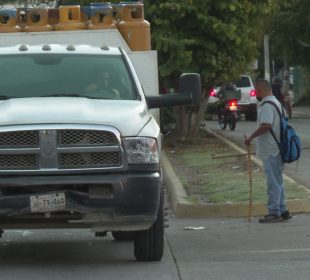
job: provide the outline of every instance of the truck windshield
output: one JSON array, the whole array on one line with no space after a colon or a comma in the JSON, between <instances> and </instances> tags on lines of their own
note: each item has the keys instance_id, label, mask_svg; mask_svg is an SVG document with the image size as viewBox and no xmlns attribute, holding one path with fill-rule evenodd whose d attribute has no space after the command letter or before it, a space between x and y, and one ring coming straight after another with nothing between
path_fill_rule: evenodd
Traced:
<instances>
[{"instance_id":1,"label":"truck windshield","mask_svg":"<svg viewBox=\"0 0 310 280\"><path fill-rule=\"evenodd\" d=\"M135 100L139 98L134 83L124 62L122 57L118 55L111 55L107 56L99 55L67 54L27 54L23 55L0 55L0 67L1 71L0 80L0 99L36 97L48 97L52 96L59 97L65 96L72 97L82 97L100 99L110 99Z\"/></svg>"}]
</instances>

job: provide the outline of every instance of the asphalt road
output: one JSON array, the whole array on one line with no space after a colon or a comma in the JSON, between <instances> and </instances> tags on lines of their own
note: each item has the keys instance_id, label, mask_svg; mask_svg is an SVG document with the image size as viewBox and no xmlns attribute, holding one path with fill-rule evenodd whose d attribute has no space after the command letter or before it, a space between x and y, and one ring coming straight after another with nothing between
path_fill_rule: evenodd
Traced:
<instances>
[{"instance_id":1,"label":"asphalt road","mask_svg":"<svg viewBox=\"0 0 310 280\"><path fill-rule=\"evenodd\" d=\"M179 270L181 275L181 279L188 280L192 279L223 280L271 280L275 279L288 280L304 280L309 279L310 271L309 258L310 260L310 237L309 233L310 225L310 217L304 215L293 218L290 222L274 224L259 224L256 220L249 222L242 219L203 220L176 220L168 233L168 236L171 243ZM205 229L200 231L182 231L183 225L190 225L198 226L205 226Z\"/></svg>"},{"instance_id":2,"label":"asphalt road","mask_svg":"<svg viewBox=\"0 0 310 280\"><path fill-rule=\"evenodd\" d=\"M166 241L165 255L162 262L146 263L140 263L136 262L133 256L133 242L115 242L111 237L105 238L97 238L87 230L45 230L17 231L7 231L0 242L0 280L7 280L19 279L28 280L73 280L130 279L134 280L141 279L155 280L156 279L179 279L176 267Z\"/></svg>"},{"instance_id":3,"label":"asphalt road","mask_svg":"<svg viewBox=\"0 0 310 280\"><path fill-rule=\"evenodd\" d=\"M132 256L133 246L131 242L115 242L110 238L95 238L86 230L71 230L49 231L45 230L29 231L7 231L0 242L0 280L20 279L27 280L64 280L130 279L141 280L165 279L170 280L271 280L275 279L288 280L308 280L310 273L310 215L299 215L288 222L268 225L259 223L254 219L251 223L243 219L198 219L194 220L170 218L170 226L166 231L166 239L165 254L162 262L146 263L137 263ZM185 226L204 227L200 230L185 230Z\"/></svg>"}]
</instances>

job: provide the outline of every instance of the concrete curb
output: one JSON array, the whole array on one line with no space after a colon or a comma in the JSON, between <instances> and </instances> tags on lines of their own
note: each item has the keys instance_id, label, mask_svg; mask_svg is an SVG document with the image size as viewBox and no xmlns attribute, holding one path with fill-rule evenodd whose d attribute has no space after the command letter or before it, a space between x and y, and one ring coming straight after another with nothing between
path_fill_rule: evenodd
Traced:
<instances>
[{"instance_id":1,"label":"concrete curb","mask_svg":"<svg viewBox=\"0 0 310 280\"><path fill-rule=\"evenodd\" d=\"M232 204L219 204L215 203L205 204L194 204L189 201L186 192L171 165L165 152L163 150L161 157L161 162L163 166L164 179L171 198L172 209L176 217L181 218L204 218L235 217L247 217L249 214L249 207L248 203ZM310 191L303 186L298 185L309 193L309 197L304 199L288 200L287 205L291 213L301 213L310 212ZM209 129L207 131L240 153L246 153L246 151L230 141ZM266 214L266 203L257 203L252 205L252 216L258 216ZM262 162L252 155L252 161L259 166L262 167ZM293 179L285 175L284 176L284 180L294 181Z\"/></svg>"}]
</instances>

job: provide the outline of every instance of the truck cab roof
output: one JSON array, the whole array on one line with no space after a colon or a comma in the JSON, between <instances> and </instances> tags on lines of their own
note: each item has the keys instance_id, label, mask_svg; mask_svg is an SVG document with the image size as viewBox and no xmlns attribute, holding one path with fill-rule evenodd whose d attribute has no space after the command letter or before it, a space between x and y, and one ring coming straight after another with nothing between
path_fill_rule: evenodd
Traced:
<instances>
[{"instance_id":1,"label":"truck cab roof","mask_svg":"<svg viewBox=\"0 0 310 280\"><path fill-rule=\"evenodd\" d=\"M0 55L21 54L32 53L30 54L49 53L53 53L64 54L62 53L70 54L68 53L77 54L86 54L91 55L89 54L100 55L100 54L107 55L121 55L120 49L116 47L110 47L106 45L97 46L87 45L63 44L65 45L57 44L49 44L27 45L21 44L21 45L2 47L0 49Z\"/></svg>"}]
</instances>

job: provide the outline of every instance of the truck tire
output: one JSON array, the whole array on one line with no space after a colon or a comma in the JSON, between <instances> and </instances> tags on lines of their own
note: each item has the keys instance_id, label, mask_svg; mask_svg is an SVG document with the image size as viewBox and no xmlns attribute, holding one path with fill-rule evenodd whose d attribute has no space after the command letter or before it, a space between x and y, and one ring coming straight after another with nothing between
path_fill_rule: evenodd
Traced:
<instances>
[{"instance_id":1,"label":"truck tire","mask_svg":"<svg viewBox=\"0 0 310 280\"><path fill-rule=\"evenodd\" d=\"M255 112L249 112L245 113L245 120L250 121L256 121L257 119L257 113Z\"/></svg>"},{"instance_id":2,"label":"truck tire","mask_svg":"<svg viewBox=\"0 0 310 280\"><path fill-rule=\"evenodd\" d=\"M156 221L154 223L149 229L141 231L137 231L135 236L134 243L134 254L137 261L160 261L162 258L164 250L164 225L163 192L161 192L160 203L159 207Z\"/></svg>"},{"instance_id":3,"label":"truck tire","mask_svg":"<svg viewBox=\"0 0 310 280\"><path fill-rule=\"evenodd\" d=\"M135 237L135 232L133 231L112 231L112 235L115 241L133 241Z\"/></svg>"}]
</instances>

